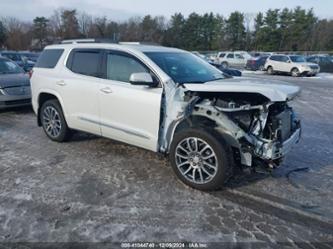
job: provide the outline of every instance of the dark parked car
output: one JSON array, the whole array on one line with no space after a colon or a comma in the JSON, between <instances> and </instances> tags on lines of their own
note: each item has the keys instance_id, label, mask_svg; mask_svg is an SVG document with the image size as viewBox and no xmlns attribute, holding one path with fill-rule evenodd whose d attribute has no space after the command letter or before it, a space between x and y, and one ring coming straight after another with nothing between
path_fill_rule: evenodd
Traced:
<instances>
[{"instance_id":1,"label":"dark parked car","mask_svg":"<svg viewBox=\"0 0 333 249\"><path fill-rule=\"evenodd\" d=\"M307 61L310 62L315 63L319 65L321 69L321 72L328 72L332 73L333 71L333 61L332 61L330 56L326 55L313 55L308 57L307 56Z\"/></svg>"},{"instance_id":2,"label":"dark parked car","mask_svg":"<svg viewBox=\"0 0 333 249\"><path fill-rule=\"evenodd\" d=\"M256 70L264 71L264 66L268 57L268 56L264 55L266 56L261 56L254 58L248 60L246 65L245 68L249 70L258 71Z\"/></svg>"},{"instance_id":3,"label":"dark parked car","mask_svg":"<svg viewBox=\"0 0 333 249\"><path fill-rule=\"evenodd\" d=\"M225 74L230 76L234 76L238 77L242 76L242 72L239 70L231 68L223 68L223 66L214 64L211 65L214 65L216 67Z\"/></svg>"},{"instance_id":4,"label":"dark parked car","mask_svg":"<svg viewBox=\"0 0 333 249\"><path fill-rule=\"evenodd\" d=\"M31 97L30 80L28 75L14 62L8 59L9 58L0 57L0 109L8 107L13 107L27 105L31 105Z\"/></svg>"},{"instance_id":5,"label":"dark parked car","mask_svg":"<svg viewBox=\"0 0 333 249\"><path fill-rule=\"evenodd\" d=\"M26 57L26 59L27 57L29 61L36 63L40 55L40 53L36 52L23 51L21 52L20 53L20 54Z\"/></svg>"},{"instance_id":6,"label":"dark parked car","mask_svg":"<svg viewBox=\"0 0 333 249\"><path fill-rule=\"evenodd\" d=\"M13 61L27 72L30 71L33 67L35 63L29 60L28 59L28 58L17 52L13 51L2 51L0 54L0 56L5 57Z\"/></svg>"}]
</instances>

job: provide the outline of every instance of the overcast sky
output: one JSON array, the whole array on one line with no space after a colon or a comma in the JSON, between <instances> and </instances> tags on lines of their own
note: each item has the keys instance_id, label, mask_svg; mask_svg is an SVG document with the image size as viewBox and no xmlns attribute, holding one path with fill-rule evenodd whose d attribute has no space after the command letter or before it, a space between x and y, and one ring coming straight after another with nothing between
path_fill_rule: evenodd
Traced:
<instances>
[{"instance_id":1,"label":"overcast sky","mask_svg":"<svg viewBox=\"0 0 333 249\"><path fill-rule=\"evenodd\" d=\"M219 13L226 16L233 11L237 10L246 13L256 13L259 11L264 11L270 8L282 8L286 7L293 8L299 5L305 8L314 8L316 15L320 17L329 18L333 18L333 0L0 0L0 17L13 16L23 20L31 20L36 16L50 16L55 9L63 7L66 8L75 8L80 11L84 11L95 16L105 15L109 18L117 21L121 21L133 16L140 16L148 14L155 15L163 15L168 17L176 12L180 12L186 15L192 12L202 13L209 12Z\"/></svg>"}]
</instances>

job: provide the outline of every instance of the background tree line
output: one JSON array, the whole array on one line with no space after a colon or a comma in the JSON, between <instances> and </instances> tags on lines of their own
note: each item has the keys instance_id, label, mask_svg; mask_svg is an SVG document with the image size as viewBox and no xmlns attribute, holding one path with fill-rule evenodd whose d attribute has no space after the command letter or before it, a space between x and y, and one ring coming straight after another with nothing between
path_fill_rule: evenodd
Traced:
<instances>
[{"instance_id":1,"label":"background tree line","mask_svg":"<svg viewBox=\"0 0 333 249\"><path fill-rule=\"evenodd\" d=\"M260 12L255 15L241 13L236 10L227 17L218 14L208 13L201 15L193 13L186 17L180 13L176 13L168 20L162 16L148 16L131 18L124 22L116 22L104 17L94 17L86 13L67 9L57 9L51 17L37 17L31 22L23 22L15 18L10 17L0 18L0 47L16 50L25 50L29 49L40 50L46 45L58 42L64 39L83 38L103 38L118 41L139 41L150 42L192 50L206 51L211 50L246 50L269 51L312 51L316 50L327 51L333 51L333 20L323 19L316 17L312 9L308 10L297 7L293 9L270 9L264 13Z\"/></svg>"}]
</instances>

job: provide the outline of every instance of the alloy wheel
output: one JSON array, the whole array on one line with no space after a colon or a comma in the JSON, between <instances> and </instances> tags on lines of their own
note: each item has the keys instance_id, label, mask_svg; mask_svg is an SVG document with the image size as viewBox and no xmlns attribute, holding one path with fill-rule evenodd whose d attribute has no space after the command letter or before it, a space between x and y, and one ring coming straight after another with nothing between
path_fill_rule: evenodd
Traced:
<instances>
[{"instance_id":1,"label":"alloy wheel","mask_svg":"<svg viewBox=\"0 0 333 249\"><path fill-rule=\"evenodd\" d=\"M43 126L48 135L54 138L58 137L61 132L62 125L60 116L57 110L52 106L48 106L44 109L42 118L43 122Z\"/></svg>"},{"instance_id":2,"label":"alloy wheel","mask_svg":"<svg viewBox=\"0 0 333 249\"><path fill-rule=\"evenodd\" d=\"M212 147L205 141L199 138L195 137L188 137L179 142L176 148L175 159L177 167L180 173L188 180L194 183L199 184L204 184L210 182L215 176L217 172L218 168L218 162L217 157Z\"/></svg>"}]
</instances>

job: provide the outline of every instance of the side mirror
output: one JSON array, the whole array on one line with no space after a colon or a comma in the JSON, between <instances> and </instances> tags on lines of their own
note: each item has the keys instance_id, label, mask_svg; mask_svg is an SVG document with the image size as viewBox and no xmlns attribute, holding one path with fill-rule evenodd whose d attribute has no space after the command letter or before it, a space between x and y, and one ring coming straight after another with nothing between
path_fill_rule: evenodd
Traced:
<instances>
[{"instance_id":1,"label":"side mirror","mask_svg":"<svg viewBox=\"0 0 333 249\"><path fill-rule=\"evenodd\" d=\"M130 83L134 85L143 85L152 87L156 86L156 84L153 79L151 75L148 73L142 72L144 73L135 73L131 74L130 79Z\"/></svg>"},{"instance_id":2,"label":"side mirror","mask_svg":"<svg viewBox=\"0 0 333 249\"><path fill-rule=\"evenodd\" d=\"M291 63L291 60L288 60L287 63Z\"/></svg>"}]
</instances>

